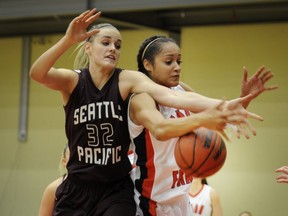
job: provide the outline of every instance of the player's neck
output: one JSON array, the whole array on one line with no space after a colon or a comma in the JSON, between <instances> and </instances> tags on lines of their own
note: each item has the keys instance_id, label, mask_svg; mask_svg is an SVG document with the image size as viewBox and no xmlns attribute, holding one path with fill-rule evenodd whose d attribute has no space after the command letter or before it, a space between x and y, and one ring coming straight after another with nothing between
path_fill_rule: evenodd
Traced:
<instances>
[{"instance_id":1,"label":"player's neck","mask_svg":"<svg viewBox=\"0 0 288 216\"><path fill-rule=\"evenodd\" d=\"M197 194L200 190L201 191L204 185L202 184L201 179L193 179L193 180L190 187L190 193L193 195Z\"/></svg>"}]
</instances>

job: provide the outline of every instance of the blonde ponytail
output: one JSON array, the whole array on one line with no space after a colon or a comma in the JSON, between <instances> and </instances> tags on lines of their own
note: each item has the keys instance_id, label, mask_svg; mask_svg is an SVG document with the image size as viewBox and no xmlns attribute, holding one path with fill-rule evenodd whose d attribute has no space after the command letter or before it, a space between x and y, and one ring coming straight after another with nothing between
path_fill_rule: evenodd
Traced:
<instances>
[{"instance_id":1,"label":"blonde ponytail","mask_svg":"<svg viewBox=\"0 0 288 216\"><path fill-rule=\"evenodd\" d=\"M74 51L74 52L78 51L75 58L74 63L74 70L83 68L87 68L89 65L89 60L88 56L85 51L85 45L87 41L84 41L82 42L78 45Z\"/></svg>"}]
</instances>

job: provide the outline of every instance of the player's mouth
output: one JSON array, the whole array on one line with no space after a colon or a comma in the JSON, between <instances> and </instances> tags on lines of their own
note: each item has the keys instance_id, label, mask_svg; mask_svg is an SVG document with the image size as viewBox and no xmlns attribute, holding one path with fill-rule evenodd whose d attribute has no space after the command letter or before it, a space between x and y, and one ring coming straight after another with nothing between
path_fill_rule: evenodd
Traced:
<instances>
[{"instance_id":1,"label":"player's mouth","mask_svg":"<svg viewBox=\"0 0 288 216\"><path fill-rule=\"evenodd\" d=\"M115 61L116 59L117 58L113 55L109 55L104 58L108 58L111 59Z\"/></svg>"}]
</instances>

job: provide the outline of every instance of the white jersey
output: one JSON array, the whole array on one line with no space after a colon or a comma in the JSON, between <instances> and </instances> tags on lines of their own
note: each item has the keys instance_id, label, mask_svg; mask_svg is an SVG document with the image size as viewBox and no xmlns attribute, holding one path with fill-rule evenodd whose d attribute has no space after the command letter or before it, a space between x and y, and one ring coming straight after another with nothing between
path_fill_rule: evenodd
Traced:
<instances>
[{"instance_id":1,"label":"white jersey","mask_svg":"<svg viewBox=\"0 0 288 216\"><path fill-rule=\"evenodd\" d=\"M192 209L193 213L192 215L195 216L210 216L212 215L212 211L211 192L211 188L208 184L207 186L205 183L198 193L194 194L189 193L189 197L190 205Z\"/></svg>"},{"instance_id":2,"label":"white jersey","mask_svg":"<svg viewBox=\"0 0 288 216\"><path fill-rule=\"evenodd\" d=\"M138 212L139 215L180 215L182 214L163 213L166 211L173 206L177 203L182 203L182 207L171 211L185 211L185 206L190 210L188 196L189 186L192 180L192 177L186 177L184 173L179 168L174 157L174 147L179 138L173 138L166 141L159 141L147 130L141 125L135 125L128 116L128 122L130 135L134 149L134 163L137 166L132 170L131 175L133 181L135 185L135 200L139 207ZM159 110L163 114L165 118L177 118L190 115L189 112L168 107L159 106ZM173 88L171 89L185 91L179 86ZM157 211L161 209L162 214ZM188 215L186 211L183 215Z\"/></svg>"}]
</instances>

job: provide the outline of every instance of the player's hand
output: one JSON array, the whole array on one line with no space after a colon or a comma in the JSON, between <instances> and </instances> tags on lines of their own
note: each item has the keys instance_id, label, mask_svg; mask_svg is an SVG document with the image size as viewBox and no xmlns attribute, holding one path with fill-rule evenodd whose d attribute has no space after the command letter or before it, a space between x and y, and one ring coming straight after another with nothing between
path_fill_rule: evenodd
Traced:
<instances>
[{"instance_id":1,"label":"player's hand","mask_svg":"<svg viewBox=\"0 0 288 216\"><path fill-rule=\"evenodd\" d=\"M213 107L207 109L201 113L202 118L203 120L202 124L203 126L212 130L218 131L228 142L230 140L224 130L225 128L226 130L226 125L229 123L233 123L234 125L241 126L246 126L251 129L253 133L256 133L254 128L248 123L247 118L247 113L245 109L244 110L240 110L236 108L234 109L225 109L225 101L222 101L217 105ZM241 128L241 130L239 130L239 135L242 134L249 138L248 134L245 130Z\"/></svg>"},{"instance_id":2,"label":"player's hand","mask_svg":"<svg viewBox=\"0 0 288 216\"><path fill-rule=\"evenodd\" d=\"M229 123L226 125L226 129L230 131L235 134L238 139L242 137L240 136L244 136L247 140L248 139L250 138L249 131L255 136L257 134L255 129L251 123L247 120L243 123L239 124L235 124Z\"/></svg>"},{"instance_id":3,"label":"player's hand","mask_svg":"<svg viewBox=\"0 0 288 216\"><path fill-rule=\"evenodd\" d=\"M242 97L230 100L225 104L225 109L232 110L240 112L247 118L251 118L261 121L265 120L260 116L254 113L250 112L244 108L242 104L246 102L247 100L251 100L252 96L253 98L252 94L249 94L249 95Z\"/></svg>"},{"instance_id":4,"label":"player's hand","mask_svg":"<svg viewBox=\"0 0 288 216\"><path fill-rule=\"evenodd\" d=\"M268 81L274 77L273 72L272 74L270 70L266 70L265 66L261 66L249 79L248 76L248 71L246 67L244 65L243 70L243 76L241 86L241 97L251 94L253 96L242 105L246 108L251 100L252 100L262 93L266 91L274 90L278 88L278 86L277 85L265 86L265 85Z\"/></svg>"},{"instance_id":5,"label":"player's hand","mask_svg":"<svg viewBox=\"0 0 288 216\"><path fill-rule=\"evenodd\" d=\"M276 177L276 181L279 183L288 183L288 166L283 166L275 170L275 172L280 173L282 173Z\"/></svg>"},{"instance_id":6,"label":"player's hand","mask_svg":"<svg viewBox=\"0 0 288 216\"><path fill-rule=\"evenodd\" d=\"M242 105L246 100L250 100L252 96L251 94L241 98L238 98L228 101L225 108L233 111L240 115L240 114L246 118L242 121L238 121L237 119L237 115L233 116L230 117L229 122L230 124L234 125L233 128L232 132L235 133L237 138L239 138L243 135L246 139L250 138L249 134L249 130L254 136L256 135L256 131L252 124L249 122L247 118L252 118L261 121L265 120L260 116L254 113L247 111Z\"/></svg>"},{"instance_id":7,"label":"player's hand","mask_svg":"<svg viewBox=\"0 0 288 216\"><path fill-rule=\"evenodd\" d=\"M97 12L96 8L91 10L88 10L82 13L71 21L66 31L65 38L71 42L72 43L76 43L81 42L92 36L100 31L99 29L94 29L90 31L87 31L88 26L98 18L100 17L101 13L102 12Z\"/></svg>"}]
</instances>

